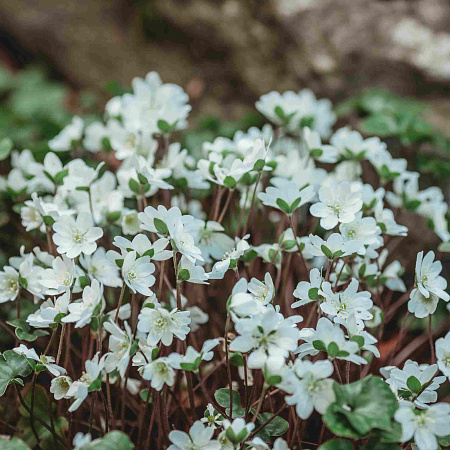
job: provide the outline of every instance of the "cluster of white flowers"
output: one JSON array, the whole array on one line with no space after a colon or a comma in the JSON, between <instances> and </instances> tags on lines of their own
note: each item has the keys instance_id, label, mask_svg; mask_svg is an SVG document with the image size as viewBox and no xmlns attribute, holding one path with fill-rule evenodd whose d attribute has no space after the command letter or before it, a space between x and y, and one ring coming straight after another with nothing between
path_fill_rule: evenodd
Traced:
<instances>
[{"instance_id":1,"label":"cluster of white flowers","mask_svg":"<svg viewBox=\"0 0 450 450\"><path fill-rule=\"evenodd\" d=\"M32 329L48 329L54 335L61 330L56 357L46 355L53 350L51 343L42 355L22 343L13 350L54 375L50 390L56 400L70 399L69 413L78 409L96 390L109 395L104 405L111 406L111 383L129 390L147 403L151 393L154 408L167 409L167 394L183 403L179 389L187 389L192 414L199 409L199 393L207 389L203 377L225 363L227 404L215 396L215 404L201 405L206 415L184 431L170 430L165 437L169 450L289 449L286 439L257 434L266 427L264 409L266 395L279 393L279 399L304 421L316 410L321 415L336 401L335 382L355 381L381 355L376 345L383 333L383 316L391 318L397 307L408 301L408 311L420 319L435 314L440 300L448 302L447 281L441 276L442 264L435 260L435 252L417 254L414 285L408 290L402 279L403 269L387 245L408 235L408 227L397 223L402 208L414 211L431 222L439 239L448 242L447 206L440 188L419 189L419 174L407 171L406 159L394 159L379 137L364 139L358 132L345 127L333 132L336 119L329 100L319 100L308 90L263 95L255 107L275 125L236 133L233 139L218 137L213 142L205 142L197 159L173 139L173 132L185 129L190 108L187 95L179 86L164 84L154 71L144 79L135 78L132 93L109 100L103 121L86 122L79 116L48 144L52 150L38 163L30 151L14 152L10 175L1 179L0 189L19 204L22 227L40 244L27 252L24 246L0 273L0 303L17 302L19 317ZM436 364L421 364L408 360L402 369L389 365L380 371L401 404L394 417L403 427L402 443L414 439L419 450L437 450L437 438L450 434L450 405L438 402L437 388L450 377L450 333L436 341ZM363 181L363 167L372 165L382 186L376 189ZM247 405L230 405L235 400L231 389L245 385ZM262 397L252 405L247 386L262 387ZM76 435L76 448L89 448L91 436ZM97 164L107 150L115 157L114 165ZM81 377L71 360L74 354L83 357ZM33 312L20 316L20 303L28 299ZM238 365L239 381L232 380L231 360ZM75 337L81 348L71 352L70 339ZM166 429L165 420L156 409L160 429ZM210 320L210 315L222 316L223 321ZM70 159L67 155L84 154L83 158ZM391 298L406 296L397 304ZM114 402L125 402L114 393Z\"/></svg>"}]
</instances>

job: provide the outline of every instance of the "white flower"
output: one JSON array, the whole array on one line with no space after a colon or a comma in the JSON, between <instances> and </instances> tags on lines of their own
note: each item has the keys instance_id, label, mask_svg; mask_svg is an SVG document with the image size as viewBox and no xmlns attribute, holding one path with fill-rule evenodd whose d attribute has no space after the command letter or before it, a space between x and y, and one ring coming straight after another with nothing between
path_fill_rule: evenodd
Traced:
<instances>
[{"instance_id":1,"label":"white flower","mask_svg":"<svg viewBox=\"0 0 450 450\"><path fill-rule=\"evenodd\" d=\"M0 272L0 303L4 303L8 301L13 301L16 299L20 289L19 278L19 273L12 267L8 266L4 266L3 271Z\"/></svg>"},{"instance_id":2,"label":"white flower","mask_svg":"<svg viewBox=\"0 0 450 450\"><path fill-rule=\"evenodd\" d=\"M44 355L38 356L35 349L28 349L24 344L20 344L20 346L12 350L18 354L24 355L28 359L34 360L37 364L43 365L50 373L56 377L66 373L65 369L55 364L55 360L53 357Z\"/></svg>"},{"instance_id":3,"label":"white flower","mask_svg":"<svg viewBox=\"0 0 450 450\"><path fill-rule=\"evenodd\" d=\"M151 387L159 392L163 388L164 384L171 386L175 383L175 373L174 369L171 364L169 358L165 357L161 357L157 359L146 364L139 368L139 371L145 380L151 380Z\"/></svg>"},{"instance_id":4,"label":"white flower","mask_svg":"<svg viewBox=\"0 0 450 450\"><path fill-rule=\"evenodd\" d=\"M73 259L83 253L90 256L96 250L97 246L95 241L103 236L103 229L98 227L93 227L92 216L87 213L80 213L75 221L72 217L65 215L61 216L53 225L54 232L53 240L57 246L57 251L61 254L66 254L67 257Z\"/></svg>"},{"instance_id":5,"label":"white flower","mask_svg":"<svg viewBox=\"0 0 450 450\"><path fill-rule=\"evenodd\" d=\"M96 381L100 379L101 381L101 376L104 366L104 359L100 357L98 352L93 359L85 361L85 370L79 380L73 382L66 394L66 398L74 398L75 400L69 408L68 412L72 412L78 409L88 395L90 386Z\"/></svg>"},{"instance_id":6,"label":"white flower","mask_svg":"<svg viewBox=\"0 0 450 450\"><path fill-rule=\"evenodd\" d=\"M319 291L323 280L322 276L320 272L317 268L313 268L310 272L310 282L302 281L298 283L296 288L293 293L293 296L300 299L291 305L292 308L296 308L304 305L314 301L317 301L319 297Z\"/></svg>"},{"instance_id":7,"label":"white flower","mask_svg":"<svg viewBox=\"0 0 450 450\"><path fill-rule=\"evenodd\" d=\"M152 260L161 261L171 259L173 255L173 251L165 250L170 241L164 237L157 240L152 244L146 235L142 234L138 234L131 241L121 236L117 236L114 238L113 245L117 246L121 251L121 255L118 255L117 252L109 251L107 255L112 260L123 259L130 251L135 251L138 257L149 256Z\"/></svg>"},{"instance_id":8,"label":"white flower","mask_svg":"<svg viewBox=\"0 0 450 450\"><path fill-rule=\"evenodd\" d=\"M184 225L180 214L178 214L179 210L174 215L172 212L173 208L167 212L167 226L174 250L180 253L193 262L197 260L203 261L204 259L201 255L201 251L195 244L194 237Z\"/></svg>"},{"instance_id":9,"label":"white flower","mask_svg":"<svg viewBox=\"0 0 450 450\"><path fill-rule=\"evenodd\" d=\"M27 319L26 319L30 326L37 328L44 328L49 326L54 323L56 317L60 314L66 314L68 310L68 306L70 301L70 293L71 292L67 291L53 302L51 299L49 299L43 302L38 310L34 313L29 315Z\"/></svg>"},{"instance_id":10,"label":"white flower","mask_svg":"<svg viewBox=\"0 0 450 450\"><path fill-rule=\"evenodd\" d=\"M223 426L225 430L225 434L230 441L236 444L241 442L245 440L250 433L255 427L255 424L251 422L247 424L243 418L235 418L232 423L226 419L223 422Z\"/></svg>"},{"instance_id":11,"label":"white flower","mask_svg":"<svg viewBox=\"0 0 450 450\"><path fill-rule=\"evenodd\" d=\"M195 263L183 255L180 260L178 264L178 268L177 272L178 276L178 282L187 281L191 283L198 284L207 284L208 276L202 266L196 266Z\"/></svg>"},{"instance_id":12,"label":"white flower","mask_svg":"<svg viewBox=\"0 0 450 450\"><path fill-rule=\"evenodd\" d=\"M67 165L68 175L64 177L63 184L64 189L68 191L77 191L77 188L86 188L90 187L93 182L97 179L100 170L103 166L104 162L99 163L95 169L87 165L84 160L80 159L76 159L71 161Z\"/></svg>"},{"instance_id":13,"label":"white flower","mask_svg":"<svg viewBox=\"0 0 450 450\"><path fill-rule=\"evenodd\" d=\"M237 317L248 317L260 312L263 312L264 310L262 303L258 302L252 294L247 292L248 290L248 283L245 278L241 278L234 286L231 294L229 303L228 307L231 313Z\"/></svg>"},{"instance_id":14,"label":"white flower","mask_svg":"<svg viewBox=\"0 0 450 450\"><path fill-rule=\"evenodd\" d=\"M426 364L420 365L415 361L409 360L405 362L403 369L389 366L380 370L383 376L385 376L387 382L400 399L413 401L416 406L420 408L426 408L427 404L436 402L438 398L437 390L446 379L444 376L439 377L435 377L438 370L437 364L430 365ZM412 380L417 384L417 389L413 389ZM416 394L422 391L418 397Z\"/></svg>"},{"instance_id":15,"label":"white flower","mask_svg":"<svg viewBox=\"0 0 450 450\"><path fill-rule=\"evenodd\" d=\"M58 376L52 379L50 388L50 392L54 394L55 400L59 400L63 398L68 398L66 395L72 383L72 379L70 377L62 375L63 376Z\"/></svg>"},{"instance_id":16,"label":"white flower","mask_svg":"<svg viewBox=\"0 0 450 450\"><path fill-rule=\"evenodd\" d=\"M337 148L342 157L353 159L361 159L366 158L370 160L377 154L386 152L386 144L380 141L379 137L372 137L364 140L359 132L352 130L347 126L336 131L330 139L330 144Z\"/></svg>"},{"instance_id":17,"label":"white flower","mask_svg":"<svg viewBox=\"0 0 450 450\"><path fill-rule=\"evenodd\" d=\"M23 257L23 261L19 264L19 272L22 286L29 292L35 296L42 299L44 298L44 289L40 281L44 270L40 265L34 265L34 255L31 253Z\"/></svg>"},{"instance_id":18,"label":"white flower","mask_svg":"<svg viewBox=\"0 0 450 450\"><path fill-rule=\"evenodd\" d=\"M149 345L154 346L161 341L163 345L168 346L172 344L173 338L175 335L178 339L185 340L189 330L188 324L191 322L188 311L178 311L175 309L170 312L163 308L158 307L156 308L143 308L139 314L137 327L140 332L148 333L147 342Z\"/></svg>"},{"instance_id":19,"label":"white flower","mask_svg":"<svg viewBox=\"0 0 450 450\"><path fill-rule=\"evenodd\" d=\"M402 433L401 442L407 442L413 439L419 450L437 450L439 447L436 437L442 437L448 435L450 428L450 405L446 403L440 403L433 405L426 409L422 410L415 409L413 404L409 402L402 402L399 409L395 412L394 419L402 425Z\"/></svg>"},{"instance_id":20,"label":"white flower","mask_svg":"<svg viewBox=\"0 0 450 450\"><path fill-rule=\"evenodd\" d=\"M333 388L333 380L328 378L333 374L333 365L329 360L318 361L314 363L297 359L290 373L288 393L291 394L285 398L287 405L296 405L296 412L301 419L307 419L315 409L321 414L325 413L328 407L335 399Z\"/></svg>"},{"instance_id":21,"label":"white flower","mask_svg":"<svg viewBox=\"0 0 450 450\"><path fill-rule=\"evenodd\" d=\"M438 366L442 373L450 379L450 332L448 332L445 337L446 338L442 337L437 340L435 344L436 348L436 352L437 362Z\"/></svg>"},{"instance_id":22,"label":"white flower","mask_svg":"<svg viewBox=\"0 0 450 450\"><path fill-rule=\"evenodd\" d=\"M124 195L120 191L116 189L116 178L113 173L106 171L101 178L93 182L90 187L91 202L93 211L94 223L106 223L112 216L119 214L123 210L124 204Z\"/></svg>"},{"instance_id":23,"label":"white flower","mask_svg":"<svg viewBox=\"0 0 450 450\"><path fill-rule=\"evenodd\" d=\"M281 94L277 92L271 92L260 97L255 108L275 124L285 127L290 131L297 132L301 130L301 127L308 126L319 133L323 137L329 137L332 125L336 122L336 117L332 110L331 102L327 99L323 99L317 100L313 92L308 89L304 89L296 93L290 90Z\"/></svg>"},{"instance_id":24,"label":"white flower","mask_svg":"<svg viewBox=\"0 0 450 450\"><path fill-rule=\"evenodd\" d=\"M422 292L418 289L413 289L411 292L409 301L408 302L408 311L413 314L418 318L423 318L427 317L435 312L437 308L439 301L439 297L432 293L429 293L429 297L425 297Z\"/></svg>"},{"instance_id":25,"label":"white flower","mask_svg":"<svg viewBox=\"0 0 450 450\"><path fill-rule=\"evenodd\" d=\"M80 255L80 263L87 272L87 274L91 280L96 279L105 286L114 287L118 287L122 286L122 281L119 275L119 270L116 264L115 264L107 258L105 249L103 247L99 247L91 256L84 255Z\"/></svg>"},{"instance_id":26,"label":"white flower","mask_svg":"<svg viewBox=\"0 0 450 450\"><path fill-rule=\"evenodd\" d=\"M181 87L170 83L163 83L159 75L155 72L151 72L146 75L145 79L138 78L134 78L132 82L133 94L125 94L122 98L122 113L125 123L131 124L140 129L149 129L152 133L156 132L161 121L166 122L170 129L181 129L185 128L188 114L191 109L191 105L187 105L188 96Z\"/></svg>"},{"instance_id":27,"label":"white flower","mask_svg":"<svg viewBox=\"0 0 450 450\"><path fill-rule=\"evenodd\" d=\"M204 415L205 416L199 420L203 423L204 423L213 428L215 427L218 428L222 426L223 416L215 410L213 404L209 403L206 408Z\"/></svg>"},{"instance_id":28,"label":"white flower","mask_svg":"<svg viewBox=\"0 0 450 450\"><path fill-rule=\"evenodd\" d=\"M250 170L254 170L258 171L264 168L267 155L269 148L270 147L266 147L264 140L260 138L255 139L257 140L247 139L241 139L238 143L238 150L245 155L243 162L246 167Z\"/></svg>"},{"instance_id":29,"label":"white flower","mask_svg":"<svg viewBox=\"0 0 450 450\"><path fill-rule=\"evenodd\" d=\"M314 256L325 256L331 260L350 255L357 252L360 247L360 243L357 241L345 241L341 234L337 233L333 233L328 238L326 242L318 236L309 235L309 242L306 243L305 250Z\"/></svg>"},{"instance_id":30,"label":"white flower","mask_svg":"<svg viewBox=\"0 0 450 450\"><path fill-rule=\"evenodd\" d=\"M377 223L373 217L362 217L362 211L356 214L354 221L347 223L342 223L339 228L341 235L348 241L356 241L360 243L360 248L357 253L363 256L366 252L366 246L379 247L383 244L383 240L381 236L381 230Z\"/></svg>"},{"instance_id":31,"label":"white flower","mask_svg":"<svg viewBox=\"0 0 450 450\"><path fill-rule=\"evenodd\" d=\"M447 282L445 278L439 275L442 270L442 265L440 261L434 261L435 255L433 251L428 252L424 258L423 256L423 251L418 253L416 262L415 273L417 287L424 297L429 298L431 293L447 302L450 300L450 295L444 291L447 287Z\"/></svg>"},{"instance_id":32,"label":"white flower","mask_svg":"<svg viewBox=\"0 0 450 450\"><path fill-rule=\"evenodd\" d=\"M193 371L197 370L199 365L203 361L209 361L213 358L214 354L212 349L219 344L219 339L212 339L204 341L202 348L199 352L189 345L184 356L177 353L171 353L168 358L169 358L171 366L176 369L192 370Z\"/></svg>"},{"instance_id":33,"label":"white flower","mask_svg":"<svg viewBox=\"0 0 450 450\"><path fill-rule=\"evenodd\" d=\"M133 339L132 331L127 322L124 322L125 331L121 330L113 321L106 321L103 326L105 330L112 334L109 339L109 348L112 352L105 354L104 364L106 372L109 373L117 369L121 377L124 378L130 359L130 352Z\"/></svg>"},{"instance_id":34,"label":"white flower","mask_svg":"<svg viewBox=\"0 0 450 450\"><path fill-rule=\"evenodd\" d=\"M267 272L264 277L264 283L253 277L248 285L248 290L253 296L253 297L264 305L271 303L273 299L275 294L275 290L273 282L269 272Z\"/></svg>"},{"instance_id":35,"label":"white flower","mask_svg":"<svg viewBox=\"0 0 450 450\"><path fill-rule=\"evenodd\" d=\"M248 361L248 367L253 368L263 368L265 365L273 367L281 367L284 363L290 351L294 351L297 345L299 337L299 331L295 324L304 320L299 316L292 316L287 319L284 318L282 314L270 310L266 312L254 315L250 318L236 319L235 324L236 331L240 334L231 343L230 350L246 353L251 351Z\"/></svg>"},{"instance_id":36,"label":"white flower","mask_svg":"<svg viewBox=\"0 0 450 450\"><path fill-rule=\"evenodd\" d=\"M92 440L91 434L87 433L88 434L83 434L82 432L78 432L74 437L73 442L73 446L74 446L73 450L87 450L89 447Z\"/></svg>"},{"instance_id":37,"label":"white flower","mask_svg":"<svg viewBox=\"0 0 450 450\"><path fill-rule=\"evenodd\" d=\"M70 290L74 279L74 265L73 260L64 255L61 257L57 257L53 260L51 269L45 269L42 274L40 282L46 289L45 292L48 295L57 295L66 291Z\"/></svg>"},{"instance_id":38,"label":"white flower","mask_svg":"<svg viewBox=\"0 0 450 450\"><path fill-rule=\"evenodd\" d=\"M330 145L322 145L321 138L318 132L312 130L308 127L304 127L303 132L303 142L306 149L308 153L315 159L321 162L326 163L333 163L337 162L339 155L337 149Z\"/></svg>"},{"instance_id":39,"label":"white flower","mask_svg":"<svg viewBox=\"0 0 450 450\"><path fill-rule=\"evenodd\" d=\"M339 223L349 223L355 219L355 215L362 207L361 192L352 192L350 183L344 182L339 184L332 182L329 187L325 186L319 190L319 196L320 202L312 205L310 211L312 215L321 218L320 224L323 228L328 230L333 228Z\"/></svg>"},{"instance_id":40,"label":"white flower","mask_svg":"<svg viewBox=\"0 0 450 450\"><path fill-rule=\"evenodd\" d=\"M372 317L371 313L369 312L373 305L370 292L366 291L358 292L359 281L353 278L348 287L343 292L333 292L330 282L323 282L322 287L319 294L324 297L325 301L320 304L320 307L324 313L332 317L334 321L348 327L348 321L353 317L356 321L357 326L362 330L364 327L364 320L370 320Z\"/></svg>"},{"instance_id":41,"label":"white flower","mask_svg":"<svg viewBox=\"0 0 450 450\"><path fill-rule=\"evenodd\" d=\"M408 232L408 228L405 226L397 224L395 220L393 212L388 208L383 209L383 202L378 202L374 209L374 216L377 223L381 229L383 233L393 236L406 236Z\"/></svg>"},{"instance_id":42,"label":"white flower","mask_svg":"<svg viewBox=\"0 0 450 450\"><path fill-rule=\"evenodd\" d=\"M67 151L72 149L73 145L80 141L83 133L84 122L79 116L75 116L70 124L65 127L59 134L49 141L48 145L52 150L57 151Z\"/></svg>"},{"instance_id":43,"label":"white flower","mask_svg":"<svg viewBox=\"0 0 450 450\"><path fill-rule=\"evenodd\" d=\"M68 305L69 315L62 318L62 322L67 323L76 322L75 328L80 328L90 323L93 316L100 313L103 306L103 287L97 280L93 280L91 286L87 286L83 289L82 300L77 302L72 303Z\"/></svg>"},{"instance_id":44,"label":"white flower","mask_svg":"<svg viewBox=\"0 0 450 450\"><path fill-rule=\"evenodd\" d=\"M291 214L298 208L311 201L315 194L313 186L308 186L300 189L296 183L285 178L277 177L271 179L271 183L276 187L270 186L265 191L258 194L258 198L262 201L264 205L273 207L279 209L287 214Z\"/></svg>"},{"instance_id":45,"label":"white flower","mask_svg":"<svg viewBox=\"0 0 450 450\"><path fill-rule=\"evenodd\" d=\"M138 216L138 212L135 210L130 210L122 214L121 220L121 224L123 233L127 235L136 235L140 230L140 222Z\"/></svg>"},{"instance_id":46,"label":"white flower","mask_svg":"<svg viewBox=\"0 0 450 450\"><path fill-rule=\"evenodd\" d=\"M229 268L235 268L239 259L250 247L247 241L250 235L248 234L241 239L236 237L234 247L229 251L225 252L222 260L215 263L211 271L208 275L209 279L222 279Z\"/></svg>"},{"instance_id":47,"label":"white flower","mask_svg":"<svg viewBox=\"0 0 450 450\"><path fill-rule=\"evenodd\" d=\"M155 282L155 277L152 275L155 270L154 264L150 262L150 256L145 256L138 258L135 250L126 255L122 268L122 276L124 281L134 293L138 292L147 296L151 296L153 292L149 289Z\"/></svg>"},{"instance_id":48,"label":"white flower","mask_svg":"<svg viewBox=\"0 0 450 450\"><path fill-rule=\"evenodd\" d=\"M330 359L341 359L350 361L356 364L366 364L367 362L364 358L358 355L359 350L359 346L356 342L347 340L343 331L339 324L334 324L328 319L323 317L318 320L316 330L303 328L300 333L300 339L307 341L300 345L296 351L301 359L305 355L315 356L321 351L327 352Z\"/></svg>"},{"instance_id":49,"label":"white flower","mask_svg":"<svg viewBox=\"0 0 450 450\"><path fill-rule=\"evenodd\" d=\"M172 443L167 450L221 450L222 447L219 441L213 440L214 428L210 427L204 426L201 421L197 421L190 427L189 434L181 431L176 430L170 431L169 438Z\"/></svg>"},{"instance_id":50,"label":"white flower","mask_svg":"<svg viewBox=\"0 0 450 450\"><path fill-rule=\"evenodd\" d=\"M218 260L220 260L225 252L233 247L234 243L234 240L224 233L224 227L217 222L211 221L203 222L205 221L198 221L198 227L195 234L193 235L197 246L201 250L202 256L207 262L211 262L211 258Z\"/></svg>"}]
</instances>

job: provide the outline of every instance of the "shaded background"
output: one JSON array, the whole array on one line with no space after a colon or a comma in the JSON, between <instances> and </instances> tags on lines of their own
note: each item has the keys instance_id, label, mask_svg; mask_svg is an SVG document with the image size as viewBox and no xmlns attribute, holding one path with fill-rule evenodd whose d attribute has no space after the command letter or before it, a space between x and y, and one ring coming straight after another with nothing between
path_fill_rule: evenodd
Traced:
<instances>
[{"instance_id":1,"label":"shaded background","mask_svg":"<svg viewBox=\"0 0 450 450\"><path fill-rule=\"evenodd\" d=\"M163 81L180 84L189 94L193 108L190 118L190 129L182 135L182 144L197 152L204 141L222 135L231 137L236 130L262 125L266 120L255 111L254 104L259 96L272 90L283 91L310 88L320 97L329 97L343 114L337 126L349 124L368 135L380 135L394 156L408 158L410 170L421 170L421 189L431 185L439 185L449 200L450 147L450 0L73 0L0 0L0 138L11 138L16 148L29 148L40 161L49 149L47 143L69 121L72 114L81 114L88 119L99 119L105 101L130 89L132 79L153 70L159 72ZM436 248L437 238L431 231L423 234L417 215L407 218L412 246L403 246L401 262L413 261L419 248ZM7 255L14 254L15 245L6 235L2 243ZM371 95L369 89L378 88L402 97ZM0 208L0 226L13 219ZM9 166L0 162L0 173L7 174Z\"/></svg>"},{"instance_id":2,"label":"shaded background","mask_svg":"<svg viewBox=\"0 0 450 450\"><path fill-rule=\"evenodd\" d=\"M52 70L52 76L68 82L74 90L87 89L106 95L105 82L113 79L123 86L129 86L133 76L142 76L152 69L158 71L164 80L182 85L192 98L195 114L213 114L234 121L253 108L254 102L260 95L270 91L310 87L317 95L341 100L367 86L387 88L393 92L424 100L433 107L433 122L444 130L448 128L450 108L450 3L446 0L159 0L153 1L117 0L0 0L0 63L16 70L31 62L41 61Z\"/></svg>"}]
</instances>

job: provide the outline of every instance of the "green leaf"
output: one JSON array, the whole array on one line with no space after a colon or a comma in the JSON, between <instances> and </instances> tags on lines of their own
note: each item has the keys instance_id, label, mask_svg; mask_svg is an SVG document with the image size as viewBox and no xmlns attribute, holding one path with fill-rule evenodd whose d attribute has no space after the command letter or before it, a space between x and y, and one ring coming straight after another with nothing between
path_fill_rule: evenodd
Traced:
<instances>
[{"instance_id":1,"label":"green leaf","mask_svg":"<svg viewBox=\"0 0 450 450\"><path fill-rule=\"evenodd\" d=\"M327 349L323 341L319 340L315 340L314 342L313 340L313 345L316 350L323 351L327 352Z\"/></svg>"},{"instance_id":2,"label":"green leaf","mask_svg":"<svg viewBox=\"0 0 450 450\"><path fill-rule=\"evenodd\" d=\"M214 396L216 400L219 405L225 408L229 408L230 406L230 398L229 389L227 388L222 388L215 391ZM237 406L240 405L240 393L234 390L232 391L233 405L233 410L235 405Z\"/></svg>"},{"instance_id":3,"label":"green leaf","mask_svg":"<svg viewBox=\"0 0 450 450\"><path fill-rule=\"evenodd\" d=\"M350 339L352 341L357 342L357 343L360 348L364 346L364 342L365 342L364 338L362 336L354 335L355 336L351 336Z\"/></svg>"},{"instance_id":4,"label":"green leaf","mask_svg":"<svg viewBox=\"0 0 450 450\"><path fill-rule=\"evenodd\" d=\"M190 278L190 273L188 269L183 269L178 272L178 279L182 281L188 281Z\"/></svg>"},{"instance_id":5,"label":"green leaf","mask_svg":"<svg viewBox=\"0 0 450 450\"><path fill-rule=\"evenodd\" d=\"M289 214L291 211L290 207L287 203L287 202L280 198L277 198L276 202L280 209L287 214Z\"/></svg>"},{"instance_id":6,"label":"green leaf","mask_svg":"<svg viewBox=\"0 0 450 450\"><path fill-rule=\"evenodd\" d=\"M61 184L66 176L69 174L68 168L57 173L54 177L54 182L57 184Z\"/></svg>"},{"instance_id":7,"label":"green leaf","mask_svg":"<svg viewBox=\"0 0 450 450\"><path fill-rule=\"evenodd\" d=\"M353 445L350 441L343 439L333 439L321 445L318 450L352 450L354 449Z\"/></svg>"},{"instance_id":8,"label":"green leaf","mask_svg":"<svg viewBox=\"0 0 450 450\"><path fill-rule=\"evenodd\" d=\"M152 395L150 394L149 398L148 395L149 389L144 389L139 392L139 394L140 396L143 401L146 402L148 397L148 402L150 405L153 401Z\"/></svg>"},{"instance_id":9,"label":"green leaf","mask_svg":"<svg viewBox=\"0 0 450 450\"><path fill-rule=\"evenodd\" d=\"M276 106L274 109L275 114L281 119L283 119L285 118L285 114L283 110L280 106Z\"/></svg>"},{"instance_id":10,"label":"green leaf","mask_svg":"<svg viewBox=\"0 0 450 450\"><path fill-rule=\"evenodd\" d=\"M440 446L446 447L450 446L450 435L447 436L437 437L438 442Z\"/></svg>"},{"instance_id":11,"label":"green leaf","mask_svg":"<svg viewBox=\"0 0 450 450\"><path fill-rule=\"evenodd\" d=\"M265 379L266 384L270 385L271 386L277 385L282 382L282 377L278 375L272 375Z\"/></svg>"},{"instance_id":12,"label":"green leaf","mask_svg":"<svg viewBox=\"0 0 450 450\"><path fill-rule=\"evenodd\" d=\"M329 259L333 259L333 254L325 245L321 245L321 249L325 256Z\"/></svg>"},{"instance_id":13,"label":"green leaf","mask_svg":"<svg viewBox=\"0 0 450 450\"><path fill-rule=\"evenodd\" d=\"M94 440L89 446L89 450L111 450L113 449L118 450L134 450L134 444L130 440L128 436L122 432L118 431L112 431L108 433L102 438Z\"/></svg>"},{"instance_id":14,"label":"green leaf","mask_svg":"<svg viewBox=\"0 0 450 450\"><path fill-rule=\"evenodd\" d=\"M362 121L360 125L360 129L365 133L371 135L377 135L381 137L394 136L398 131L398 125L395 119L388 115L383 114L380 114L369 117Z\"/></svg>"},{"instance_id":15,"label":"green leaf","mask_svg":"<svg viewBox=\"0 0 450 450\"><path fill-rule=\"evenodd\" d=\"M297 208L301 201L301 197L298 197L291 205L289 209L290 209L290 212L293 212L296 208L297 210Z\"/></svg>"},{"instance_id":16,"label":"green leaf","mask_svg":"<svg viewBox=\"0 0 450 450\"><path fill-rule=\"evenodd\" d=\"M407 380L407 386L413 393L417 393L421 391L422 386L419 380L414 376L410 376Z\"/></svg>"},{"instance_id":17,"label":"green leaf","mask_svg":"<svg viewBox=\"0 0 450 450\"><path fill-rule=\"evenodd\" d=\"M334 342L331 342L328 346L327 350L328 354L332 357L336 357L338 355L339 349L338 345Z\"/></svg>"},{"instance_id":18,"label":"green leaf","mask_svg":"<svg viewBox=\"0 0 450 450\"><path fill-rule=\"evenodd\" d=\"M144 185L148 183L148 179L143 175L140 173L136 174L138 175L138 179L141 184Z\"/></svg>"},{"instance_id":19,"label":"green leaf","mask_svg":"<svg viewBox=\"0 0 450 450\"><path fill-rule=\"evenodd\" d=\"M323 152L324 151L320 148L315 148L310 150L310 154L313 158L317 158L321 156L322 156Z\"/></svg>"},{"instance_id":20,"label":"green leaf","mask_svg":"<svg viewBox=\"0 0 450 450\"><path fill-rule=\"evenodd\" d=\"M338 436L362 438L368 435L370 431L376 429L388 431L393 430L393 416L398 407L398 403L396 398L387 384L380 378L370 376L354 383L343 385L336 383L333 386L336 397L336 401L330 405L323 419L330 430Z\"/></svg>"},{"instance_id":21,"label":"green leaf","mask_svg":"<svg viewBox=\"0 0 450 450\"><path fill-rule=\"evenodd\" d=\"M114 211L112 212L108 212L107 214L107 218L110 222L114 222L118 220L121 216L121 211Z\"/></svg>"},{"instance_id":22,"label":"green leaf","mask_svg":"<svg viewBox=\"0 0 450 450\"><path fill-rule=\"evenodd\" d=\"M15 333L19 340L31 342L35 341L38 337L43 336L48 334L48 332L44 330L36 329L31 329L31 328L25 319L16 319L6 322L15 328Z\"/></svg>"},{"instance_id":23,"label":"green leaf","mask_svg":"<svg viewBox=\"0 0 450 450\"><path fill-rule=\"evenodd\" d=\"M257 435L267 442L271 440L272 437L280 436L287 432L289 427L289 423L284 419L279 416L277 416L267 425ZM258 420L259 426L265 422L270 419L274 415L271 413L263 413L258 415Z\"/></svg>"},{"instance_id":24,"label":"green leaf","mask_svg":"<svg viewBox=\"0 0 450 450\"><path fill-rule=\"evenodd\" d=\"M0 448L3 450L30 450L30 448L25 442L20 439L14 436L11 440L10 437L5 435L5 436L0 437Z\"/></svg>"},{"instance_id":25,"label":"green leaf","mask_svg":"<svg viewBox=\"0 0 450 450\"><path fill-rule=\"evenodd\" d=\"M165 222L164 223L161 219L155 218L154 220L154 224L155 228L159 234L166 235L169 233L168 228Z\"/></svg>"},{"instance_id":26,"label":"green leaf","mask_svg":"<svg viewBox=\"0 0 450 450\"><path fill-rule=\"evenodd\" d=\"M132 178L130 178L128 184L128 185L131 190L132 191L137 194L141 193L141 186L139 183L139 182Z\"/></svg>"},{"instance_id":27,"label":"green leaf","mask_svg":"<svg viewBox=\"0 0 450 450\"><path fill-rule=\"evenodd\" d=\"M164 133L168 133L170 132L172 127L169 125L167 121L163 120L158 120L157 125L160 130Z\"/></svg>"},{"instance_id":28,"label":"green leaf","mask_svg":"<svg viewBox=\"0 0 450 450\"><path fill-rule=\"evenodd\" d=\"M13 147L13 143L11 139L7 137L7 138L2 139L0 142L0 161L2 161L8 158L10 154Z\"/></svg>"},{"instance_id":29,"label":"green leaf","mask_svg":"<svg viewBox=\"0 0 450 450\"><path fill-rule=\"evenodd\" d=\"M229 187L227 188L234 189L235 188L237 183L235 179L234 178L230 176L226 176L223 183L224 183L224 186Z\"/></svg>"},{"instance_id":30,"label":"green leaf","mask_svg":"<svg viewBox=\"0 0 450 450\"><path fill-rule=\"evenodd\" d=\"M52 226L55 222L55 221L51 216L47 215L42 217L45 225L48 226Z\"/></svg>"},{"instance_id":31,"label":"green leaf","mask_svg":"<svg viewBox=\"0 0 450 450\"><path fill-rule=\"evenodd\" d=\"M17 383L23 385L23 382L21 378L28 376L31 372L31 367L26 357L11 350L7 350L0 357L0 398L4 394L7 388L10 383Z\"/></svg>"},{"instance_id":32,"label":"green leaf","mask_svg":"<svg viewBox=\"0 0 450 450\"><path fill-rule=\"evenodd\" d=\"M238 352L237 352L233 354L232 354L229 359L230 363L234 365L235 366L240 367L244 366L244 360L242 354Z\"/></svg>"}]
</instances>

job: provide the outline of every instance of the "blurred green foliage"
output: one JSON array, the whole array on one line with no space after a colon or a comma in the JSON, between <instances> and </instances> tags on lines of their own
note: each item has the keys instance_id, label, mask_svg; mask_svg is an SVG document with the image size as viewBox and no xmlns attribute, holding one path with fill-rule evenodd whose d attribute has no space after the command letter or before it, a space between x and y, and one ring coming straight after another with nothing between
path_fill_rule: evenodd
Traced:
<instances>
[{"instance_id":1,"label":"blurred green foliage","mask_svg":"<svg viewBox=\"0 0 450 450\"><path fill-rule=\"evenodd\" d=\"M439 178L446 179L450 178L450 142L444 134L431 125L427 117L427 107L422 103L418 101L401 97L380 89L370 88L338 105L336 111L339 117L348 116L354 114L358 116L357 126L363 134L379 136L381 139L392 138L398 139L401 145L405 147L411 146L417 149L416 170L425 173L432 173ZM427 145L433 152L421 152L421 145Z\"/></svg>"},{"instance_id":2,"label":"blurred green foliage","mask_svg":"<svg viewBox=\"0 0 450 450\"><path fill-rule=\"evenodd\" d=\"M6 137L12 140L16 148L29 148L39 160L49 150L47 142L58 133L70 119L65 103L67 99L68 89L61 83L50 80L43 69L39 67L31 67L14 74L4 68L0 67L0 141Z\"/></svg>"}]
</instances>

